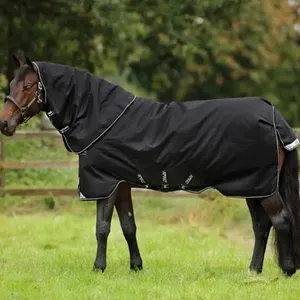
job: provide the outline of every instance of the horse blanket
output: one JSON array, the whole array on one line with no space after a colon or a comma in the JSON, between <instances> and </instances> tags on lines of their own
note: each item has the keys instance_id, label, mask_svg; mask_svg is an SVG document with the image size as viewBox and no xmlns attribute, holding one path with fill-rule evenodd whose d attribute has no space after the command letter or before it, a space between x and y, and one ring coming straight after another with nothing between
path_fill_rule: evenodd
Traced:
<instances>
[{"instance_id":1,"label":"horse blanket","mask_svg":"<svg viewBox=\"0 0 300 300\"><path fill-rule=\"evenodd\" d=\"M280 142L288 152L294 150L300 143L287 123L271 103L261 97L218 99L162 104L152 100L135 96L122 88L83 70L61 65L42 62L36 64L47 101L45 106L45 110L50 120L62 135L67 150L79 154L79 192L81 200L95 200L109 197L121 182L127 182L135 186L163 191L184 190L198 192L208 188L215 188L225 196L246 197L263 197L271 195L276 189L279 181L278 162L278 146Z\"/></svg>"}]
</instances>

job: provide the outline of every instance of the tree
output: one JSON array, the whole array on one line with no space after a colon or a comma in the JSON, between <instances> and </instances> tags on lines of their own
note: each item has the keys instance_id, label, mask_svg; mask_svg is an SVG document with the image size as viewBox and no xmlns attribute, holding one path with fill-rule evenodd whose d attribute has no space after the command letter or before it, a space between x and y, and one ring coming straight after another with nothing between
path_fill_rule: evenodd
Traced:
<instances>
[{"instance_id":1,"label":"tree","mask_svg":"<svg viewBox=\"0 0 300 300\"><path fill-rule=\"evenodd\" d=\"M0 24L4 30L0 32L0 39L8 42L0 44L0 63L4 67L0 72L5 72L10 79L12 70L9 59L12 53L22 50L35 60L45 60L82 67L103 76L117 74L144 89L161 102L216 98L251 96L262 96L267 98L277 106L294 126L299 124L300 105L297 98L300 91L299 78L299 33L294 29L300 26L299 15L300 5L299 1L262 0L188 0L175 2L168 0L146 0L142 1L126 0L75 0L59 0L21 1L0 0Z\"/></svg>"},{"instance_id":2,"label":"tree","mask_svg":"<svg viewBox=\"0 0 300 300\"><path fill-rule=\"evenodd\" d=\"M93 71L95 59L93 52L95 48L94 41L94 32L93 17L91 13L91 7L87 4L91 1L51 0L30 1L18 0L1 0L0 5L0 26L4 29L1 33L1 40L6 42L0 44L0 62L2 66L6 66L2 70L8 79L12 77L13 68L11 58L13 53L23 54L23 52L31 57L35 60L47 60L55 62L80 66Z\"/></svg>"},{"instance_id":3,"label":"tree","mask_svg":"<svg viewBox=\"0 0 300 300\"><path fill-rule=\"evenodd\" d=\"M231 1L184 1L175 3L167 0L151 1L116 0L96 2L93 8L101 29L101 41L103 48L103 54L110 61L115 61L120 73L133 82L154 93L159 101L184 100L248 96L261 96L266 97L280 108L293 124L298 124L299 106L296 101L296 96L299 92L296 86L299 47L294 25L297 20L297 3L290 7L288 1L271 0ZM293 96L287 96L287 89L293 89Z\"/></svg>"}]
</instances>

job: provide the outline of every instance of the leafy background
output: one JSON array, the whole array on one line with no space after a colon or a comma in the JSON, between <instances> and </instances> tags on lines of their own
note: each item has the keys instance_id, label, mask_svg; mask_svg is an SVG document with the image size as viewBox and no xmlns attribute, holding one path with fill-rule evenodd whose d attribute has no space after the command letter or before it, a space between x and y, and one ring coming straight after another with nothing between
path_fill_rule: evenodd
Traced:
<instances>
[{"instance_id":1,"label":"leafy background","mask_svg":"<svg viewBox=\"0 0 300 300\"><path fill-rule=\"evenodd\" d=\"M10 58L13 53L26 54L34 60L43 60L67 64L84 68L99 75L115 81L142 96L150 96L161 102L230 97L251 96L263 96L276 105L288 120L292 126L299 126L300 107L298 97L300 90L299 74L300 62L299 47L300 1L284 0L188 0L175 2L168 0L135 1L129 0L43 0L39 1L7 0L0 0L0 40L0 67L2 92L6 90L6 79L12 76L12 63Z\"/></svg>"}]
</instances>

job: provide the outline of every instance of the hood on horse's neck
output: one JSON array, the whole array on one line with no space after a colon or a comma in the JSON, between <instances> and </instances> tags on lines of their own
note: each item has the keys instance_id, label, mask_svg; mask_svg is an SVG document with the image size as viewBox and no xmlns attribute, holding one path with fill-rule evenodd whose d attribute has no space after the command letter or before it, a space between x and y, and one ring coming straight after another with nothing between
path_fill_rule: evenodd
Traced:
<instances>
[{"instance_id":1,"label":"hood on horse's neck","mask_svg":"<svg viewBox=\"0 0 300 300\"><path fill-rule=\"evenodd\" d=\"M118 119L135 99L134 95L126 91L122 88L90 73L84 70L63 65L45 62L35 62L38 71L39 77L44 89L45 95L45 110L53 125L61 132L63 128L68 127L68 132L63 132L68 141L68 148L75 152L79 152L102 134Z\"/></svg>"},{"instance_id":2,"label":"hood on horse's neck","mask_svg":"<svg viewBox=\"0 0 300 300\"><path fill-rule=\"evenodd\" d=\"M99 92L99 100L105 99L108 94L114 89L118 87L84 70L64 65L45 62L36 62L39 75L41 82L45 91L45 112L52 112L69 123L73 121L73 117L77 115L76 111L81 104L89 98L91 90L96 87Z\"/></svg>"},{"instance_id":3,"label":"hood on horse's neck","mask_svg":"<svg viewBox=\"0 0 300 300\"><path fill-rule=\"evenodd\" d=\"M42 84L44 88L46 96L45 99L46 103L49 103L49 110L55 110L56 113L63 111L65 108L65 106L69 104L75 100L75 98L81 98L84 96L83 91L87 89L83 84L90 80L103 81L103 79L99 78L88 72L82 69L75 68L65 65L58 64L45 62L36 62L35 64L37 67L39 77Z\"/></svg>"}]
</instances>

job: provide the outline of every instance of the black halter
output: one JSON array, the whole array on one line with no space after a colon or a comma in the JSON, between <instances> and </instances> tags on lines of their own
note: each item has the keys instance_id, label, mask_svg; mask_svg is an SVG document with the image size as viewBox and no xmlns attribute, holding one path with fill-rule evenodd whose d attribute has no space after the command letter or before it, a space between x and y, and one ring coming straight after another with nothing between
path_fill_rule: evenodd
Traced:
<instances>
[{"instance_id":1,"label":"black halter","mask_svg":"<svg viewBox=\"0 0 300 300\"><path fill-rule=\"evenodd\" d=\"M26 114L28 110L35 102L39 104L43 103L43 100L41 96L43 88L41 82L37 81L33 84L38 84L38 88L33 98L29 102L29 103L23 106L20 106L20 105L15 98L9 95L8 94L5 98L5 101L11 101L20 111L23 118L22 122L20 123L25 123L33 116L26 116Z\"/></svg>"}]
</instances>

